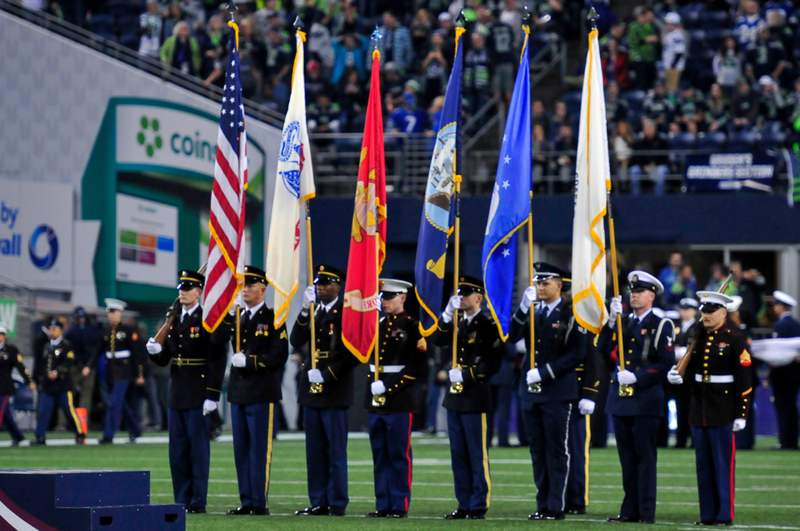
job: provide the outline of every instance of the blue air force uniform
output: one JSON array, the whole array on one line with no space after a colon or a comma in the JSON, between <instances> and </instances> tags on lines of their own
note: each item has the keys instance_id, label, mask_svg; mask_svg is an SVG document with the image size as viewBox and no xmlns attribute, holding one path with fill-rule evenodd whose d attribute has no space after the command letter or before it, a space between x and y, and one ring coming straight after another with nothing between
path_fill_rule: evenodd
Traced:
<instances>
[{"instance_id":1,"label":"blue air force uniform","mask_svg":"<svg viewBox=\"0 0 800 531\"><path fill-rule=\"evenodd\" d=\"M300 370L298 403L303 409L304 428L306 437L306 461L310 507L296 511L296 515L344 515L348 503L347 448L348 422L347 412L353 401L354 389L353 370L360 362L343 345L341 339L341 326L343 299L342 294L327 304L318 303L315 307L315 345L310 345L310 314L304 310L297 318L291 333L290 342L295 349L308 345L308 352ZM315 285L342 284L345 276L343 272L331 266L322 264L318 268ZM312 368L312 356L314 351L318 352L317 368L322 376L321 392L313 393L308 371Z\"/></svg>"},{"instance_id":2,"label":"blue air force uniform","mask_svg":"<svg viewBox=\"0 0 800 531\"><path fill-rule=\"evenodd\" d=\"M121 417L129 433L129 438L131 442L141 435L141 430L126 402L126 395L131 381L143 376L143 367L139 351L139 339L136 328L121 323L114 325L106 324L103 329L99 347L87 367L96 368L100 356L106 356L106 371L109 381L112 385L108 403L103 436L99 442L105 444L113 442L114 434L119 425ZM108 312L115 311L122 312L128 304L119 300L109 298L105 300Z\"/></svg>"},{"instance_id":3,"label":"blue air force uniform","mask_svg":"<svg viewBox=\"0 0 800 531\"><path fill-rule=\"evenodd\" d=\"M691 396L689 419L695 449L701 524L730 524L734 518L734 476L735 444L733 425L736 419L745 419L752 402L751 357L747 349L748 341L740 331L730 327L730 323L726 322L719 328L711 331L702 328L698 333L694 351L683 376L683 385L689 387ZM701 310L705 313L715 311L732 302L731 298L716 292L701 291L696 294L702 303Z\"/></svg>"},{"instance_id":4,"label":"blue air force uniform","mask_svg":"<svg viewBox=\"0 0 800 531\"><path fill-rule=\"evenodd\" d=\"M23 363L22 356L15 346L4 341L0 343L0 417L4 426L11 436L13 445L17 445L21 441L25 439L15 421L9 399L16 394L15 384L11 374L14 369L23 377L26 386L31 385L32 380ZM6 335L7 331L4 326L0 325L0 334Z\"/></svg>"},{"instance_id":5,"label":"blue air force uniform","mask_svg":"<svg viewBox=\"0 0 800 531\"><path fill-rule=\"evenodd\" d=\"M181 308L177 310L160 352L154 340L148 342L148 350L152 361L160 366L170 365L170 388L168 414L170 464L175 502L186 506L188 512L204 512L207 502L210 455L210 439L209 420L204 411L204 402L208 400L216 403L219 399L226 366L227 354L225 342L218 340L212 342L212 337L203 326L203 310L198 302L192 309ZM205 279L200 273L184 269L180 274L179 290L203 289Z\"/></svg>"},{"instance_id":6,"label":"blue air force uniform","mask_svg":"<svg viewBox=\"0 0 800 531\"><path fill-rule=\"evenodd\" d=\"M539 375L539 392L530 392L526 379L521 379L519 393L522 401L526 428L528 435L535 483L537 487L537 511L529 519L563 519L567 505L567 483L570 465L569 426L578 412L575 406L579 396L579 381L577 369L585 359L587 347L587 331L575 321L570 303L560 297L549 304L542 303L532 316L523 311L522 306L517 310L510 324L508 340L512 342L525 338L527 352L522 367L527 374L531 366L531 350L529 327L529 319L533 318L535 329L534 369ZM569 273L548 264L537 263L537 272L533 282L569 278Z\"/></svg>"},{"instance_id":7,"label":"blue air force uniform","mask_svg":"<svg viewBox=\"0 0 800 531\"><path fill-rule=\"evenodd\" d=\"M452 393L452 387L448 388L443 404L447 412L447 422L456 497L458 502L458 509L444 517L449 519L482 518L490 506L491 484L488 456L487 436L488 432L487 419L492 410L491 389L490 379L499 369L503 356L504 345L493 319L485 313L480 311L466 318L459 311L457 362L463 377L463 392ZM459 294L467 296L473 293L485 293L482 281L473 277L464 276L459 281ZM438 334L436 342L440 347L452 346L454 322L445 323L441 317L437 327Z\"/></svg>"},{"instance_id":8,"label":"blue air force uniform","mask_svg":"<svg viewBox=\"0 0 800 531\"><path fill-rule=\"evenodd\" d=\"M770 381L773 391L779 435L780 449L798 449L798 415L797 400L800 389L800 362L793 361L788 365L770 370ZM777 338L785 338L800 337L800 324L787 310L779 319L774 327L772 337ZM781 303L790 308L796 305L795 299L784 292L776 291L772 294L776 301Z\"/></svg>"},{"instance_id":9,"label":"blue air force uniform","mask_svg":"<svg viewBox=\"0 0 800 531\"><path fill-rule=\"evenodd\" d=\"M257 305L242 310L240 317L240 351L245 358L243 366L239 366L236 352L231 360L232 365L228 390L228 400L231 404L231 412L234 453L241 506L227 512L234 515L269 515L268 495L274 430L274 405L282 400L281 385L283 370L288 358L288 336L284 325L276 327L274 323L274 312L262 302ZM245 284L268 284L264 271L253 266L245 266ZM227 334L236 351L236 319L228 316L220 327L220 334Z\"/></svg>"},{"instance_id":10,"label":"blue air force uniform","mask_svg":"<svg viewBox=\"0 0 800 531\"><path fill-rule=\"evenodd\" d=\"M619 397L618 372L613 376L609 389L606 411L611 414L622 469L624 497L619 516L609 521L634 521L653 522L655 518L656 500L657 433L665 407L664 381L667 373L674 362L674 325L671 320L658 318L651 310L639 317L632 313L622 318L625 370L633 372L636 378L632 396ZM632 290L649 290L659 294L663 292L663 285L653 275L640 271L632 271L627 278ZM618 346L617 333L611 320L604 327L598 337L598 349L602 356L610 356Z\"/></svg>"},{"instance_id":11,"label":"blue air force uniform","mask_svg":"<svg viewBox=\"0 0 800 531\"><path fill-rule=\"evenodd\" d=\"M42 361L43 372L39 382L40 388L37 423L35 432L37 444L45 444L45 434L55 407L61 408L76 434L76 442L82 444L85 437L81 424L74 409L73 396L73 384L70 370L75 362L75 356L70 342L62 337L51 340L44 350ZM61 323L55 320L50 325L63 328ZM56 373L55 378L49 377L52 372Z\"/></svg>"},{"instance_id":12,"label":"blue air force uniform","mask_svg":"<svg viewBox=\"0 0 800 531\"><path fill-rule=\"evenodd\" d=\"M376 504L376 511L366 515L373 517L404 517L409 509L411 493L412 463L411 435L412 417L423 406L422 383L427 363L427 343L420 333L418 321L402 311L382 318L379 328L379 373L384 393L375 393L370 389L375 381L375 370L374 359L370 366L364 407L368 410L369 434L373 457ZM410 283L397 280L381 280L382 300L390 300L402 294L407 294ZM383 405L373 405L373 394L377 402L383 401Z\"/></svg>"}]
</instances>

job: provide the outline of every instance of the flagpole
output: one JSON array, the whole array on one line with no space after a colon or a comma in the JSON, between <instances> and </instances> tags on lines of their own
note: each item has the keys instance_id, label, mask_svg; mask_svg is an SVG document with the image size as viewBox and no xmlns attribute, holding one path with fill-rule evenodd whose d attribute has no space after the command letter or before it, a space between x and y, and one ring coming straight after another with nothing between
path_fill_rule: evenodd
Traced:
<instances>
[{"instance_id":1,"label":"flagpole","mask_svg":"<svg viewBox=\"0 0 800 531\"><path fill-rule=\"evenodd\" d=\"M458 293L458 289L460 274L460 198L462 177L459 172L461 168L457 166L458 159L457 146L453 159L454 203L455 210L454 227L454 238L455 242L454 251L454 284L453 291L454 295ZM458 334L459 310L457 307L453 313L452 368L460 368L458 362ZM457 395L463 391L463 383L459 382L451 383L450 392ZM466 21L463 11L459 15L457 22L460 28L463 28ZM457 36L455 57L457 57L458 38Z\"/></svg>"}]
</instances>

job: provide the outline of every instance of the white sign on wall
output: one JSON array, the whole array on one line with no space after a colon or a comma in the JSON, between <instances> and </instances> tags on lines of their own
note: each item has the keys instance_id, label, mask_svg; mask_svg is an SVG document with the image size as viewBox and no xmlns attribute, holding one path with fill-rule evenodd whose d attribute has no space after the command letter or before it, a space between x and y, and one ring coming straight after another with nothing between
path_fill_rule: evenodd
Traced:
<instances>
[{"instance_id":1,"label":"white sign on wall","mask_svg":"<svg viewBox=\"0 0 800 531\"><path fill-rule=\"evenodd\" d=\"M0 180L0 274L22 282L34 288L59 291L70 291L72 287L73 193L72 186L50 183Z\"/></svg>"},{"instance_id":2,"label":"white sign on wall","mask_svg":"<svg viewBox=\"0 0 800 531\"><path fill-rule=\"evenodd\" d=\"M122 281L175 288L176 284L178 241L178 207L123 194L117 194L116 275L117 280Z\"/></svg>"}]
</instances>

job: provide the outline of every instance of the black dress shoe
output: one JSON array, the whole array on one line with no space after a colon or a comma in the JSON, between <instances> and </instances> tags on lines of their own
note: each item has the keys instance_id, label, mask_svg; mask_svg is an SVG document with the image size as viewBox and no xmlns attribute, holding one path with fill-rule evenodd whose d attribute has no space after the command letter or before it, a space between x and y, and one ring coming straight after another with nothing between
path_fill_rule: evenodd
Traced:
<instances>
[{"instance_id":1,"label":"black dress shoe","mask_svg":"<svg viewBox=\"0 0 800 531\"><path fill-rule=\"evenodd\" d=\"M202 506L197 506L189 505L187 508L187 513L194 514L205 514L206 512L206 508Z\"/></svg>"},{"instance_id":2,"label":"black dress shoe","mask_svg":"<svg viewBox=\"0 0 800 531\"><path fill-rule=\"evenodd\" d=\"M707 520L701 520L703 521L698 521L694 522L694 525L714 525L714 521L712 519L711 521Z\"/></svg>"},{"instance_id":3,"label":"black dress shoe","mask_svg":"<svg viewBox=\"0 0 800 531\"><path fill-rule=\"evenodd\" d=\"M302 516L325 516L329 515L329 508L326 506L311 506L295 512L295 515Z\"/></svg>"},{"instance_id":4,"label":"black dress shoe","mask_svg":"<svg viewBox=\"0 0 800 531\"><path fill-rule=\"evenodd\" d=\"M466 519L485 519L485 515L486 511L482 510L476 510L474 511L472 510L467 513Z\"/></svg>"},{"instance_id":5,"label":"black dress shoe","mask_svg":"<svg viewBox=\"0 0 800 531\"><path fill-rule=\"evenodd\" d=\"M76 444L81 445L85 444L85 440L86 438L84 434L82 434L76 436L76 441L75 439Z\"/></svg>"},{"instance_id":6,"label":"black dress shoe","mask_svg":"<svg viewBox=\"0 0 800 531\"><path fill-rule=\"evenodd\" d=\"M388 515L389 518L393 518L398 519L407 518L408 514L407 511L403 511L402 510L398 511L391 511Z\"/></svg>"},{"instance_id":7,"label":"black dress shoe","mask_svg":"<svg viewBox=\"0 0 800 531\"><path fill-rule=\"evenodd\" d=\"M128 442L132 444L133 443L135 443L140 434L138 435L130 434L128 438Z\"/></svg>"},{"instance_id":8,"label":"black dress shoe","mask_svg":"<svg viewBox=\"0 0 800 531\"><path fill-rule=\"evenodd\" d=\"M468 514L468 512L464 510L458 509L451 513L444 516L444 518L449 520L456 519L466 519Z\"/></svg>"},{"instance_id":9,"label":"black dress shoe","mask_svg":"<svg viewBox=\"0 0 800 531\"><path fill-rule=\"evenodd\" d=\"M365 516L369 518L375 518L379 517L381 518L390 516L390 512L388 511L376 510L378 511L371 512L366 514Z\"/></svg>"},{"instance_id":10,"label":"black dress shoe","mask_svg":"<svg viewBox=\"0 0 800 531\"><path fill-rule=\"evenodd\" d=\"M241 506L234 509L228 510L227 513L229 515L248 515L252 514L251 510L252 512L253 507L247 506Z\"/></svg>"},{"instance_id":11,"label":"black dress shoe","mask_svg":"<svg viewBox=\"0 0 800 531\"><path fill-rule=\"evenodd\" d=\"M333 506L329 507L329 516L341 516L341 517L345 516L345 510L346 509L338 507Z\"/></svg>"},{"instance_id":12,"label":"black dress shoe","mask_svg":"<svg viewBox=\"0 0 800 531\"><path fill-rule=\"evenodd\" d=\"M641 520L637 517L628 517L619 515L616 517L611 517L607 518L607 522L616 523L635 523Z\"/></svg>"},{"instance_id":13,"label":"black dress shoe","mask_svg":"<svg viewBox=\"0 0 800 531\"><path fill-rule=\"evenodd\" d=\"M99 439L98 440L98 444L101 445L113 444L113 440L112 439L108 439L104 437L103 437Z\"/></svg>"},{"instance_id":14,"label":"black dress shoe","mask_svg":"<svg viewBox=\"0 0 800 531\"><path fill-rule=\"evenodd\" d=\"M565 518L565 513L562 511L548 511L545 515L543 519L544 520L564 520Z\"/></svg>"},{"instance_id":15,"label":"black dress shoe","mask_svg":"<svg viewBox=\"0 0 800 531\"><path fill-rule=\"evenodd\" d=\"M655 519L653 518L641 518L637 521L640 523L649 524L653 524L655 523Z\"/></svg>"},{"instance_id":16,"label":"black dress shoe","mask_svg":"<svg viewBox=\"0 0 800 531\"><path fill-rule=\"evenodd\" d=\"M713 525L716 526L732 526L733 524L733 522L729 520L725 521L720 520L716 520Z\"/></svg>"},{"instance_id":17,"label":"black dress shoe","mask_svg":"<svg viewBox=\"0 0 800 531\"><path fill-rule=\"evenodd\" d=\"M30 445L33 446L45 446L46 444L46 439L43 437L36 437L36 439L31 441Z\"/></svg>"},{"instance_id":18,"label":"black dress shoe","mask_svg":"<svg viewBox=\"0 0 800 531\"><path fill-rule=\"evenodd\" d=\"M528 520L536 520L536 521L540 520L544 520L546 515L546 511L536 511L534 514L528 515Z\"/></svg>"},{"instance_id":19,"label":"black dress shoe","mask_svg":"<svg viewBox=\"0 0 800 531\"><path fill-rule=\"evenodd\" d=\"M270 515L269 509L268 508L256 507L251 507L251 514L254 515L261 516L265 516Z\"/></svg>"},{"instance_id":20,"label":"black dress shoe","mask_svg":"<svg viewBox=\"0 0 800 531\"><path fill-rule=\"evenodd\" d=\"M566 514L573 515L585 515L586 513L586 508L584 507L572 507L572 508L567 509Z\"/></svg>"}]
</instances>

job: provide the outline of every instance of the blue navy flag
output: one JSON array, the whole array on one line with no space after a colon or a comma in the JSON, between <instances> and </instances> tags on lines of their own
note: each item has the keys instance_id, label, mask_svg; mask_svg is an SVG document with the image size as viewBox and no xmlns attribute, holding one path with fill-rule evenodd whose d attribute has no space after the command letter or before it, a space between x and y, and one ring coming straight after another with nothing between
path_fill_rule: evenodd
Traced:
<instances>
[{"instance_id":1,"label":"blue navy flag","mask_svg":"<svg viewBox=\"0 0 800 531\"><path fill-rule=\"evenodd\" d=\"M529 33L528 27L524 26L525 35L520 62L502 142L483 246L482 259L484 280L487 303L503 340L507 340L512 304L512 298L516 267L516 231L527 223L530 212L530 202L532 167L532 154L529 63L527 46Z\"/></svg>"},{"instance_id":2,"label":"blue navy flag","mask_svg":"<svg viewBox=\"0 0 800 531\"><path fill-rule=\"evenodd\" d=\"M442 310L442 298L448 238L453 229L451 210L455 176L461 171L461 96L462 74L462 47L458 43L465 30L456 27L456 50L453 68L450 75L430 166L420 227L415 269L416 293L420 306L420 332L427 337L436 330L438 318Z\"/></svg>"}]
</instances>

